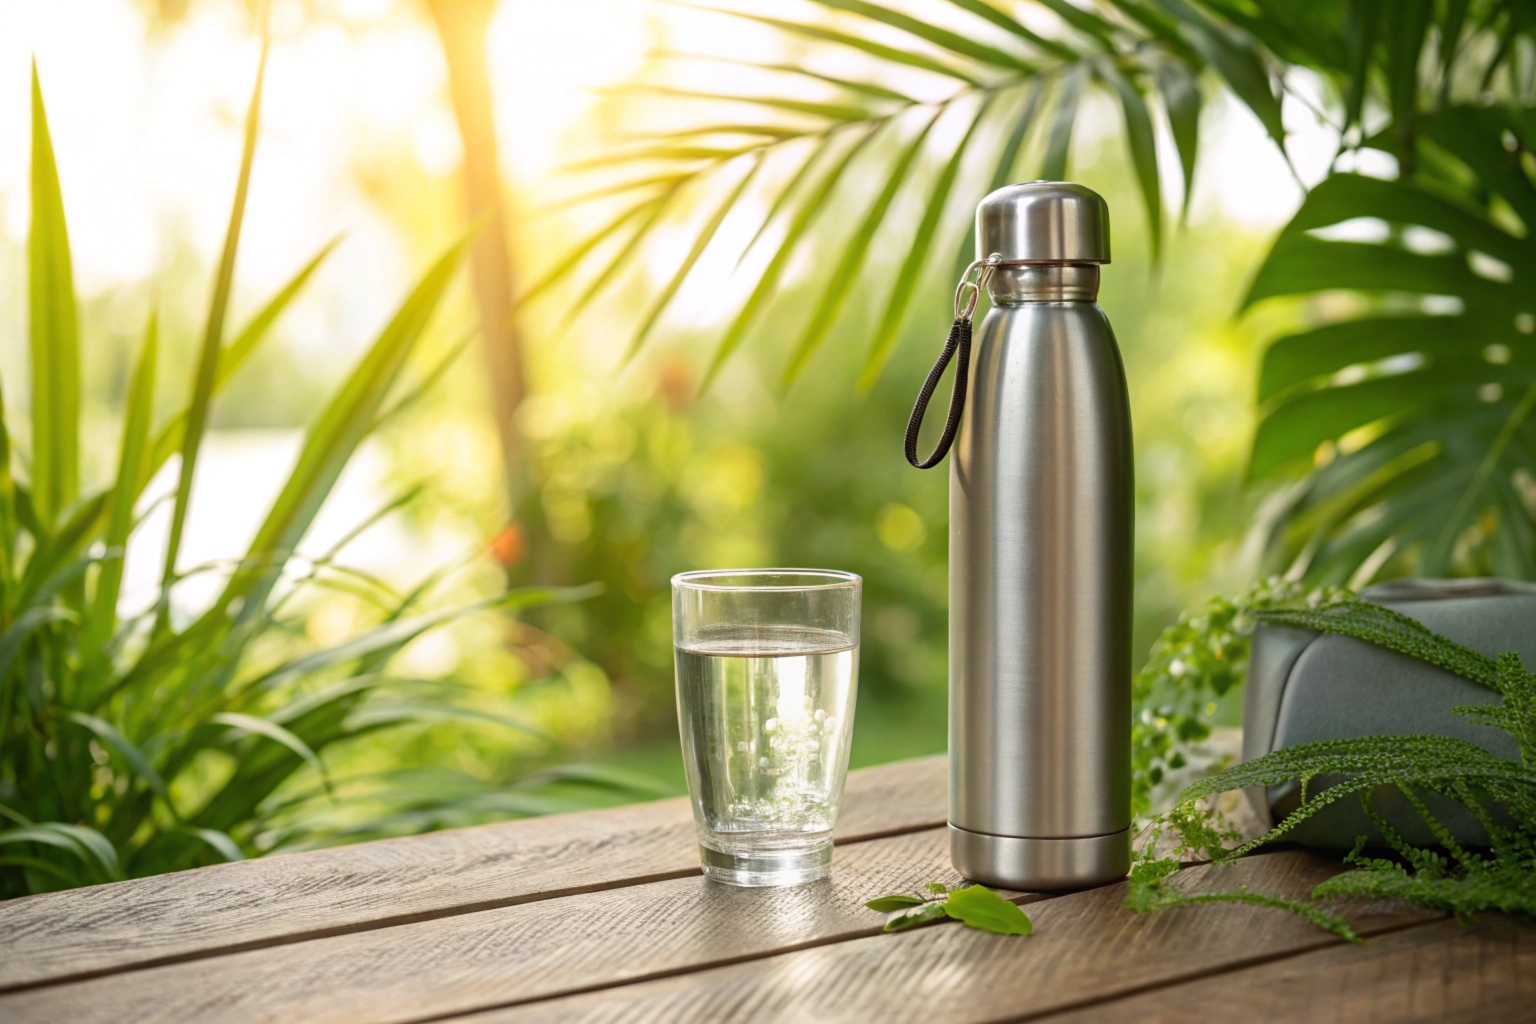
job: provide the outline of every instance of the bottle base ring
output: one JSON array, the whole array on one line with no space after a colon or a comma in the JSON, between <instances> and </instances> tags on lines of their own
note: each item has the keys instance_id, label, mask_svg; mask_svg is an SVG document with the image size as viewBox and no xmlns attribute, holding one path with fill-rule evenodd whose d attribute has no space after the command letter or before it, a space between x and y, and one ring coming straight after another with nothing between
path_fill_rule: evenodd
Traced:
<instances>
[{"instance_id":1,"label":"bottle base ring","mask_svg":"<svg viewBox=\"0 0 1536 1024\"><path fill-rule=\"evenodd\" d=\"M968 879L982 884L1020 891L1057 891L1089 888L1122 880L1130 870L1131 828L1100 836L1061 838L1033 838L995 835L962 829L951 823L948 827L951 860L956 870Z\"/></svg>"}]
</instances>

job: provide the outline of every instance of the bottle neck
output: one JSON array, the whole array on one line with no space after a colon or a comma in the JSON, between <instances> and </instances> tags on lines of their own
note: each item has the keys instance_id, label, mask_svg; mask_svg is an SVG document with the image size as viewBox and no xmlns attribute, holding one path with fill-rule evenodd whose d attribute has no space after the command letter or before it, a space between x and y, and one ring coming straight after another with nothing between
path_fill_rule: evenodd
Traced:
<instances>
[{"instance_id":1,"label":"bottle neck","mask_svg":"<svg viewBox=\"0 0 1536 1024\"><path fill-rule=\"evenodd\" d=\"M1096 302L1101 270L1097 264L1059 264L1007 265L996 266L987 282L988 293L994 305L1014 305L1030 302Z\"/></svg>"}]
</instances>

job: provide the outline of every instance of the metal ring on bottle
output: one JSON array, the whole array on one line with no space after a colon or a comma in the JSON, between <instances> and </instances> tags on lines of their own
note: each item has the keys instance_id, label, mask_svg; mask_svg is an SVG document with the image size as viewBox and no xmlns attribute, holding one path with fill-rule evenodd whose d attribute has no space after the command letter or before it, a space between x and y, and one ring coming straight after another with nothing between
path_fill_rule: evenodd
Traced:
<instances>
[{"instance_id":1,"label":"metal ring on bottle","mask_svg":"<svg viewBox=\"0 0 1536 1024\"><path fill-rule=\"evenodd\" d=\"M971 319L979 299L980 294L995 267L1001 262L1001 253L992 253L986 259L974 261L967 266L957 287L955 297L954 314L956 318ZM975 283L970 280L971 274L980 267L980 272Z\"/></svg>"}]
</instances>

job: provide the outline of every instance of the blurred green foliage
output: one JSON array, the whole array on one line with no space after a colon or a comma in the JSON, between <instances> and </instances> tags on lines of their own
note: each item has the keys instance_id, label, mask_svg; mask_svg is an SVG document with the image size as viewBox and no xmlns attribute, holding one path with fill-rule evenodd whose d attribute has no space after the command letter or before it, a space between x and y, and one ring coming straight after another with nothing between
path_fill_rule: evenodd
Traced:
<instances>
[{"instance_id":1,"label":"blurred green foliage","mask_svg":"<svg viewBox=\"0 0 1536 1024\"><path fill-rule=\"evenodd\" d=\"M645 192L624 224L655 227L672 263L633 239L593 251L580 284L556 280L547 290L580 316L537 302L521 306L534 393L520 413L531 494L509 514L481 365L452 357L472 314L459 290L441 295L457 331L422 329L408 375L445 378L378 433L414 529L487 547L512 577L543 584L601 583L599 597L530 609L519 623L488 615L459 620L401 658L434 684L402 681L386 697L410 710L348 719L357 741L324 753L338 803L296 748L229 726L198 741L279 762L257 815L225 829L241 852L378 835L583 805L648 792L637 778L587 766L540 773L556 755L598 757L656 771L680 788L672 705L669 576L685 568L806 564L858 571L867 580L856 764L942 750L945 742L947 476L908 469L899 444L912 397L941 340L970 209L990 183L1068 173L1104 193L1114 211L1114 252L1101 297L1125 356L1136 438L1136 650L1215 591L1236 592L1265 565L1341 582L1366 563L1378 574L1411 570L1428 549L1451 570L1525 571L1531 535L1511 532L1530 489L1530 313L1520 314L1530 239L1517 212L1529 208L1529 118L1536 50L1513 5L1471 4L1108 3L1039 5L1045 39L986 2L964 2L986 50L927 26L893 25L882 4L823 3L868 57L959 83L947 99L920 102L884 85L779 67L764 82L818 80L824 98L757 105L795 127L791 135L725 129L662 141L664 159L692 169L703 141L736 140L706 161L751 176L695 193L669 178ZM1396 153L1404 182L1321 187L1276 245L1216 218L1165 224L1162 182L1192 181L1202 108L1224 86L1276 137L1298 73L1323 77L1325 114L1340 114L1341 150ZM1197 763L1210 726L1234 724L1248 598L1197 610L1162 640L1138 683L1143 712L1137 751L1142 796L1153 802ZM161 799L124 752L35 716L27 750L61 750L80 776L60 822L92 829L102 801L130 799L152 829L173 830L228 778L201 754ZM378 626L409 596L321 575L264 637L257 661L220 652L235 679ZM104 479L128 408L143 338L108 295L83 305L79 334L110 326L111 339L83 368L82 438L78 480ZM297 424L321 403L325 390L288 349L250 344L209 410L210 425ZM413 252L438 248L458 196L401 151L355 172ZM721 296L689 296L686 273L736 256L679 243L671 228L742 234L733 205L759 218L758 248ZM1437 111L1476 85L1527 113L1476 137L1438 139ZM519 252L537 276L594 227L591 216L525 219ZM1469 361L1459 335L1425 339L1424 294L1486 298L1499 316L1455 320L1480 338ZM286 707L364 670L354 661L241 707L281 724ZM445 588L444 607L494 596L507 582L491 561L474 558ZM95 592L113 548L80 546L81 578L47 595L72 615ZM160 366L207 365L210 333L162 330ZM1259 419L1261 466L1291 501L1261 506L1244 482ZM1320 240L1308 232L1345 223L1364 211L1388 223L1376 241ZM1408 296L1365 295L1384 270L1428 265ZM1415 253L1431 210L1448 195L1454 214L1435 222L1454 253ZM60 619L16 648L76 651L74 625ZM201 286L201 269L184 253L170 261L174 307ZM1441 468L1377 457L1421 449L1425 432L1456 442L1432 453ZM778 165L755 150L797 134L812 141ZM907 49L858 44L869 29L906 31ZM51 510L72 488L36 457ZM1162 109L1174 144L1156 149L1147 116ZM157 424L198 391L149 400ZM155 866L221 856L206 840ZM844 140L867 128L879 135L845 165ZM162 737L104 715L136 746ZM0 804L20 791L20 774L0 767ZM791 65L821 44L792 31ZM1472 252L1500 254L1512 277L1478 262ZM1431 543L1391 544L1407 523ZM15 274L4 274L0 295L19 306ZM1007 46L1030 50L1028 69L1007 58ZM1471 526L1445 544L1443 521ZM48 418L31 442L55 445ZM171 747L139 747L151 765ZM363 739L389 723L388 742ZM1435 49L1443 32L1463 45Z\"/></svg>"},{"instance_id":2,"label":"blurred green foliage","mask_svg":"<svg viewBox=\"0 0 1536 1024\"><path fill-rule=\"evenodd\" d=\"M606 326L636 307L629 292L594 310L595 325L537 363L538 393L522 411L537 494L519 525L518 568L543 581L601 581L605 592L586 602L530 611L528 619L600 664L613 681L613 756L679 781L673 708L669 577L685 569L747 565L820 565L857 572L865 578L863 652L855 765L944 750L946 739L947 591L947 473L912 471L900 453L910 403L949 325L948 284L935 274L923 283L887 372L864 394L849 387L864 353L836 334L787 393L778 389L780 353L750 343L708 392L698 393L710 331L687 331L623 366ZM1103 299L1126 359L1137 445L1136 649L1146 651L1165 624L1218 588L1241 586L1245 501L1240 482L1251 415L1250 390L1261 332L1288 315L1284 310L1233 323L1231 305L1263 251L1263 239L1219 220L1194 223L1167 239L1163 267L1151 273L1145 228L1134 217L1116 227L1116 263L1106 269ZM461 365L446 383L448 400L424 404L389 442L400 481L429 477L437 482L420 512L495 530L497 480L470 467L489 465L495 440L478 419L476 372ZM1136 199L1115 146L1083 144L1077 154L1082 176L1102 188L1115 209ZM816 281L789 284L781 300L790 318L815 301ZM462 466L442 453L481 451ZM862 316L870 299L856 295L851 316Z\"/></svg>"},{"instance_id":3,"label":"blurred green foliage","mask_svg":"<svg viewBox=\"0 0 1536 1024\"><path fill-rule=\"evenodd\" d=\"M477 685L470 673L417 676L396 660L414 641L470 615L583 596L582 591L506 590L504 579L465 600L463 563L434 568L404 593L346 564L342 550L362 532L412 499L420 488L406 489L320 555L301 557L296 550L360 443L432 385L435 372L410 373L411 356L455 274L463 244L453 246L433 263L312 422L296 463L244 555L235 562L183 567L178 558L195 466L213 401L326 255L327 247L225 344L223 332L255 142L262 74L252 97L234 208L187 407L157 423L155 398L161 362L158 321L149 316L128 383L115 467L104 487L81 472L81 362L95 346L82 344L64 203L39 81L34 69L28 283L30 445L20 445L0 405L0 898L184 868L268 851L562 809L642 794L629 776L579 765L529 774L557 745L544 694L521 687L526 673L501 673L495 688ZM125 550L143 522L140 500L155 471L179 453L181 472L160 586L146 609L122 611ZM564 658L556 719L573 719L607 691L605 681ZM220 582L210 607L188 608L175 593L187 578L209 574ZM489 726L498 733L493 775L465 756ZM449 738L435 726L467 722Z\"/></svg>"},{"instance_id":4,"label":"blurred green foliage","mask_svg":"<svg viewBox=\"0 0 1536 1024\"><path fill-rule=\"evenodd\" d=\"M763 25L793 59L769 64L728 48L667 53L624 97L640 130L579 169L595 174L579 201L607 207L526 294L535 298L569 275L569 307L627 306L626 282L658 272L634 256L666 237L671 254L645 302L604 323L636 351L711 253L737 257L738 276L712 306L722 323L694 339L700 388L734 409L761 409L753 437L769 493L754 522L783 506L769 560L841 554L838 566L893 576L879 545L815 543L846 524L872 539L943 535L942 513L897 485L878 446L892 376L918 379L891 356L942 330L929 311L970 255L967 220L975 198L1013 179L1074 177L1109 196L1121 269L1109 271L1102 300L1125 349L1138 451L1138 648L1191 597L1187 581L1230 586L1268 566L1289 576L1358 586L1384 574L1536 573L1536 401L1528 275L1536 201L1530 111L1536 100L1536 23L1524 8L1495 1L1304 4L1283 0L1101 0L1095 4L957 2L941 16L938 6L821 0L785 19L712 7L718 18ZM1305 105L1336 138L1326 174L1253 274L1210 236L1194 252L1165 237L1165 181L1182 181L1186 210L1195 175L1202 107L1217 88L1247 107L1288 162L1283 104ZM891 658L876 648L864 664L875 694L904 693L900 679L930 672L928 658L900 654L900 639L920 635L925 653L943 649L926 627L943 598L898 572L894 589L870 599L871 638L890 622ZM1246 414L1212 393L1249 395L1251 345L1213 345L1189 335L1211 302L1241 312L1268 299L1264 334L1285 333L1265 353L1253 434ZM1091 119L1124 143L1123 160L1081 161L1078 121ZM1122 265L1158 265L1157 289L1145 289ZM799 382L778 406L755 405L746 397ZM1160 106L1172 146L1158 146L1152 112ZM746 391L729 376L745 355L752 362ZM723 63L738 73L727 85L701 70ZM1256 484L1252 507L1237 497L1243 475ZM756 223L743 250L729 226ZM837 438L824 464L816 434ZM785 461L775 458L780 436L793 440ZM916 543L913 556L943 556ZM1356 170L1391 163L1375 177Z\"/></svg>"}]
</instances>

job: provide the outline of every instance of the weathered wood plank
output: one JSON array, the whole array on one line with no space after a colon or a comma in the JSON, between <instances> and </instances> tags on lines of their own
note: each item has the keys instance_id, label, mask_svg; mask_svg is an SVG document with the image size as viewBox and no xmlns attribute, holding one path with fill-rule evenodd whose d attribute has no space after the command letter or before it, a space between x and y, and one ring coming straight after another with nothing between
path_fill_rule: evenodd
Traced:
<instances>
[{"instance_id":1,"label":"weathered wood plank","mask_svg":"<svg viewBox=\"0 0 1536 1024\"><path fill-rule=\"evenodd\" d=\"M19 899L0 905L0 991L415 921L699 873L689 804L681 798L598 811L526 820L270 858ZM935 827L946 820L946 771L943 757L931 757L851 772L836 836L841 843Z\"/></svg>"},{"instance_id":2,"label":"weathered wood plank","mask_svg":"<svg viewBox=\"0 0 1536 1024\"><path fill-rule=\"evenodd\" d=\"M800 887L748 890L721 885L697 875L257 950L0 995L0 1018L12 1024L69 1020L78 1024L127 1020L188 1021L410 1021L721 964L876 933L884 919L860 905L874 896L936 880L959 881L948 862L946 832L933 829L850 844L838 851L832 878Z\"/></svg>"},{"instance_id":3,"label":"weathered wood plank","mask_svg":"<svg viewBox=\"0 0 1536 1024\"><path fill-rule=\"evenodd\" d=\"M902 1020L955 1022L1021 1019L1302 951L1336 945L1338 940L1291 915L1241 904L1209 904L1138 916L1123 908L1124 883L1031 905L1036 934L1028 938L992 935L949 923L914 932L873 936L724 967L455 1018L455 1024L524 1024L536 1021L668 1022L681 1021L851 1021ZM1339 869L1338 864L1295 851L1250 857L1230 867L1191 869L1191 881L1204 889L1226 891L1246 883L1259 892L1298 897ZM1435 917L1409 907L1361 907L1350 914L1355 927L1367 934Z\"/></svg>"},{"instance_id":4,"label":"weathered wood plank","mask_svg":"<svg viewBox=\"0 0 1536 1024\"><path fill-rule=\"evenodd\" d=\"M1047 1017L1051 1024L1077 1024L1105 1020L1133 1020L1141 1024L1187 1024L1193 1017L1250 1019L1259 1007L1266 1022L1365 1021L1423 1022L1461 1020L1485 1022L1530 1021L1536 1014L1536 924L1491 914L1469 925L1451 919L1433 922L1374 938L1359 946L1336 946Z\"/></svg>"}]
</instances>

